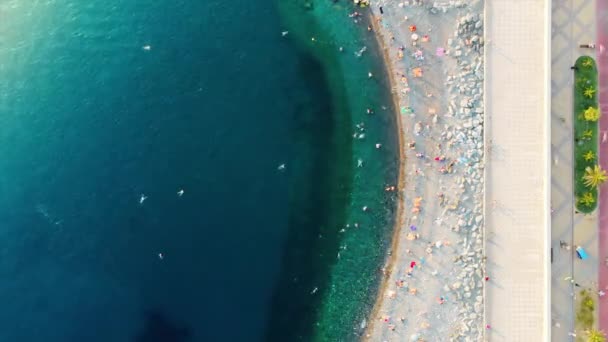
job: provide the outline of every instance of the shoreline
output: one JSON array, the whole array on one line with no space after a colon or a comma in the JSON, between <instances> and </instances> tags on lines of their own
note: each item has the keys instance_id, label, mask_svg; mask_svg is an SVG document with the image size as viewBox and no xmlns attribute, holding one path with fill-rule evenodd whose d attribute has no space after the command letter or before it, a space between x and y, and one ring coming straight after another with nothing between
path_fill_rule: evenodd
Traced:
<instances>
[{"instance_id":1,"label":"shoreline","mask_svg":"<svg viewBox=\"0 0 608 342\"><path fill-rule=\"evenodd\" d=\"M337 340L344 336L356 340L363 329L358 330L345 328L350 324L365 320L374 302L379 279L377 270L385 260L384 249L391 243L387 240L393 219L394 213L382 217L380 222L376 214L359 210L365 205L380 206L387 197L384 187L388 184L396 185L395 164L390 165L390 178L383 172L388 162L394 163L394 125L388 109L380 111L381 106L389 105L391 100L386 93L387 87L376 80L381 78L384 66L374 43L379 43L360 25L356 25L343 9L330 2L316 4L314 12L304 9L291 1L278 6L283 9L283 23L285 31L290 33L281 39L290 40L305 52L309 52L319 63L325 74L324 82L330 84L327 92L332 100L332 110L341 113L333 122L341 122L335 127L349 127L347 138L351 147L342 155L353 159L350 163L341 163L348 171L348 179L334 180L331 184L348 184L349 199L335 204L346 209L344 220L323 224L323 230L315 238L319 247L309 248L324 256L323 265L314 266L316 274L326 264L329 276L325 279L316 278L301 289L306 292L298 292L303 299L317 300L316 309L310 315L314 320L307 324L306 339ZM377 108L380 115L370 116L364 108ZM379 149L373 147L377 141L391 147ZM366 46L368 50L364 57L355 53ZM366 139L350 136L353 132L365 135ZM360 67L365 73L345 72ZM379 74L376 79L368 77L367 71ZM328 237L335 238L338 244L328 244ZM364 167L357 167L358 159L364 161ZM382 227L382 235L378 234L378 227ZM373 245L373 256L368 254ZM288 282L293 284L293 275ZM332 209L331 217L337 213ZM360 111L350 111L357 107ZM360 122L366 124L358 128ZM361 279L354 282L356 276ZM347 122L346 113L350 116ZM287 321L284 326L291 325Z\"/></svg>"},{"instance_id":2,"label":"shoreline","mask_svg":"<svg viewBox=\"0 0 608 342\"><path fill-rule=\"evenodd\" d=\"M405 199L403 195L405 188L405 168L407 159L405 153L404 147L405 133L399 108L400 100L399 95L392 90L397 89L398 85L396 82L392 63L390 59L389 50L385 43L384 36L379 24L380 17L376 17L370 8L369 18L373 31L374 36L382 52L384 68L389 78L390 91L393 104L397 127L399 159L397 190L397 210L395 215L391 237L390 251L390 255L386 257L383 267L384 272L378 288L376 297L371 311L368 317L371 318L378 316L382 303L382 299L385 295L394 263L395 264L399 242L398 236L400 227L403 223L403 219ZM373 327L375 320L368 322L363 333L363 340L366 341L371 337L370 332Z\"/></svg>"},{"instance_id":3,"label":"shoreline","mask_svg":"<svg viewBox=\"0 0 608 342\"><path fill-rule=\"evenodd\" d=\"M398 200L390 246L387 251L375 300L361 335L361 341L392 340L432 341L437 340L463 341L484 339L484 287L485 268L483 264L483 177L485 148L482 140L484 115L483 106L483 4L480 0L428 6L416 1L404 6L388 0L382 0L370 9L369 17L374 35L382 51L382 57L389 80L397 123L399 147ZM380 14L378 6L385 10Z\"/></svg>"}]
</instances>

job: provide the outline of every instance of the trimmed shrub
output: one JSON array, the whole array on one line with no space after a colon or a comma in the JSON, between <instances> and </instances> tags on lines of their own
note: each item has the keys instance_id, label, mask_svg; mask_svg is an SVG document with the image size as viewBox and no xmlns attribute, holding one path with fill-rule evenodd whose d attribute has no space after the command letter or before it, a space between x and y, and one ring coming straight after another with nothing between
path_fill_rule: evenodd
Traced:
<instances>
[{"instance_id":1,"label":"trimmed shrub","mask_svg":"<svg viewBox=\"0 0 608 342\"><path fill-rule=\"evenodd\" d=\"M573 111L574 119L574 176L575 180L574 189L576 202L575 206L578 211L584 213L591 213L597 208L598 186L605 180L604 173L598 166L598 129L600 113L598 106L597 92L598 80L598 73L595 61L590 56L581 56L576 60L574 91Z\"/></svg>"}]
</instances>

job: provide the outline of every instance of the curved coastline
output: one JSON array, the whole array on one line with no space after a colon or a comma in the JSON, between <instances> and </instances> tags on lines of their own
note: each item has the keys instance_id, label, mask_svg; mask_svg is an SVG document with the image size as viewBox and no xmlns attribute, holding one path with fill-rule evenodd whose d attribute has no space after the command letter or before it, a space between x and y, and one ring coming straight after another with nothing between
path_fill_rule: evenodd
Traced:
<instances>
[{"instance_id":1,"label":"curved coastline","mask_svg":"<svg viewBox=\"0 0 608 342\"><path fill-rule=\"evenodd\" d=\"M398 150L399 158L397 194L397 208L394 220L390 248L390 252L386 259L383 269L383 276L380 283L372 310L368 317L372 318L378 315L387 287L390 273L396 260L396 252L399 242L398 236L399 232L399 227L403 224L404 204L403 191L405 188L405 173L406 157L404 149L404 141L405 133L401 115L399 111L399 96L394 91L397 85L394 74L388 48L385 43L383 33L378 22L379 19L370 10L369 17L378 45L381 50L386 74L389 80L389 84L391 88L391 97L393 102L398 141ZM363 340L369 340L369 332L373 328L374 319L366 327L363 336Z\"/></svg>"},{"instance_id":2,"label":"curved coastline","mask_svg":"<svg viewBox=\"0 0 608 342\"><path fill-rule=\"evenodd\" d=\"M334 184L340 184L340 191L348 192L349 200L343 202L346 216L342 222L335 221L323 225L323 242L331 236L336 237L336 244L315 245L310 250L323 255L324 263L318 263L313 276L315 280L299 277L298 282L309 281L302 289L301 296L291 292L292 299L304 300L309 310L304 314L306 322L299 326L299 332L290 334L294 339L327 340L354 340L359 338L363 330L359 325L375 302L375 293L380 281L377 270L385 260L385 246L390 243L391 225L394 218L395 194L383 190L388 185L395 184L397 177L394 157L397 143L394 134L394 124L390 102L394 98L387 96L388 85L384 78L368 78L367 71L383 76L384 69L377 39L361 25L354 25L346 12L352 7L327 3L315 3L314 9L300 6L298 1L280 3L279 7L284 19L284 29L290 33L285 39L296 48L309 55L318 62L325 75L325 83L330 87L325 91L332 94L334 108L325 112L341 119L336 131L348 133L348 141L354 148L347 153L351 161L338 162L353 170L353 174ZM280 331L270 332L280 326L276 320L270 319L267 337L281 337ZM277 310L270 314L276 318L288 316L282 314L285 301L277 300L275 306ZM365 122L365 139L352 137L353 132L359 130L359 122ZM298 268L285 265L282 272L288 274ZM377 108L378 115L370 116L364 109ZM365 167L357 168L355 157L365 161ZM360 209L369 204L373 210L365 212ZM384 147L380 150L373 146L380 141ZM327 274L328 278L320 279L320 273ZM351 189L343 188L352 182ZM392 201L391 208L385 206ZM360 54L367 50L364 57ZM355 70L366 72L349 72ZM283 278L290 280L294 277Z\"/></svg>"},{"instance_id":3,"label":"curved coastline","mask_svg":"<svg viewBox=\"0 0 608 342\"><path fill-rule=\"evenodd\" d=\"M326 94L325 105L314 112L304 113L294 118L298 123L300 135L295 141L311 146L309 153L316 156L313 163L311 158L304 158L305 165L293 159L291 167L300 170L311 169L305 172L299 171L301 179L290 191L290 208L289 219L289 230L281 268L272 298L272 305L264 336L267 341L296 340L311 340L314 335L313 327L318 315L318 308L324 306L324 298L327 288L323 285L330 282L333 262L328 253L339 248L340 240L338 232L330 227L343 225L348 215L348 208L343 204L349 202L352 185L352 141L341 127L350 127L352 123L343 85L341 68L336 56L323 49L314 49L314 42L305 38L312 36L321 41L329 39L309 10L295 2L278 5L285 25L289 30L289 42L308 64L309 75L301 81L308 83L311 89L317 86L320 94ZM302 108L303 112L314 103L320 102L319 93ZM319 122L325 122L325 131L320 131ZM318 120L322 113L330 113L322 120ZM326 191L333 196L323 195L320 190ZM332 159L336 166L329 169ZM286 301L293 301L287 306ZM292 323L295 316L297 323ZM302 94L294 94L294 98Z\"/></svg>"}]
</instances>

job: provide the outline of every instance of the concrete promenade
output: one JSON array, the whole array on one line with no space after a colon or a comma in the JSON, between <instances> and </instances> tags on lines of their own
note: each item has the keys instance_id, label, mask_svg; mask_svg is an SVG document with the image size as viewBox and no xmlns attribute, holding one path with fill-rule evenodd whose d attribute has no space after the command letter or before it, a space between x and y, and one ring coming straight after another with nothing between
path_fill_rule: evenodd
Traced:
<instances>
[{"instance_id":1,"label":"concrete promenade","mask_svg":"<svg viewBox=\"0 0 608 342\"><path fill-rule=\"evenodd\" d=\"M486 108L485 141L487 150L485 175L486 269L490 280L486 286L486 324L490 326L486 331L486 340L517 342L550 340L550 162L550 20L551 3L547 0L520 0L515 7L512 0L486 1L485 104Z\"/></svg>"}]
</instances>

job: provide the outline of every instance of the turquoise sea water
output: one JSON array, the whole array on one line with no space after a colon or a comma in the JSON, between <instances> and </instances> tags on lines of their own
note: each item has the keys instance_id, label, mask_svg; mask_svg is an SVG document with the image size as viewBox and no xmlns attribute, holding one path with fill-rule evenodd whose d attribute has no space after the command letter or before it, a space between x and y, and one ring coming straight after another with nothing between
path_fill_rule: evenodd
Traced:
<instances>
[{"instance_id":1,"label":"turquoise sea water","mask_svg":"<svg viewBox=\"0 0 608 342\"><path fill-rule=\"evenodd\" d=\"M396 146L392 135L392 114L373 37L346 15L353 9L346 1L314 1L312 8L299 1L268 2L238 1L57 1L0 1L0 259L1 341L218 341L351 340L360 332L358 326L373 301L378 272L392 218L393 199L382 190L385 184L395 182ZM356 123L365 122L366 139L353 141ZM364 46L368 48L360 58L353 54ZM356 168L357 158L364 159L364 168ZM365 108L373 108L377 114L368 117ZM368 70L378 76L368 80ZM148 198L139 204L142 193ZM276 170L284 162L286 170Z\"/></svg>"}]
</instances>

